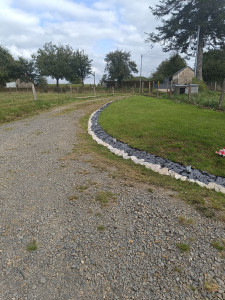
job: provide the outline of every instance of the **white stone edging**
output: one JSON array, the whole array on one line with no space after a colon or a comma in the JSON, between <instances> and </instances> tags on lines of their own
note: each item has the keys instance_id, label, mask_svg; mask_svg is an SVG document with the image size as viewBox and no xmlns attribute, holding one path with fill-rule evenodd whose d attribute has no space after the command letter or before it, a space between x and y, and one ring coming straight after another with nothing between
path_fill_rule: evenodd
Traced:
<instances>
[{"instance_id":1,"label":"white stone edging","mask_svg":"<svg viewBox=\"0 0 225 300\"><path fill-rule=\"evenodd\" d=\"M142 165L149 169L162 175L165 175L170 176L178 180L179 179L182 181L188 181L192 183L197 183L199 186L204 187L208 189L213 189L217 192L221 192L221 193L225 194L225 187L224 187L213 182L210 182L210 183L206 185L206 184L197 180L191 179L189 179L185 176L183 176L171 170L168 170L168 168L163 168L159 165L146 162L144 159L139 159L135 156L129 156L124 150L120 150L116 148L113 147L107 143L98 138L92 130L92 118L98 110L96 110L96 111L92 113L89 119L88 124L88 132L97 143L106 147L113 153L124 158L125 159L131 159L134 163Z\"/></svg>"}]
</instances>

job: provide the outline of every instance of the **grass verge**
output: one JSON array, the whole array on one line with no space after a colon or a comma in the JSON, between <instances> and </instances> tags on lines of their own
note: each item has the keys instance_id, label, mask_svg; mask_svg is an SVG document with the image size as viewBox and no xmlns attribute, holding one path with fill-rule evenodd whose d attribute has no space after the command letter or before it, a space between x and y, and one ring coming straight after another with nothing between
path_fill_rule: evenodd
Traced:
<instances>
[{"instance_id":1,"label":"grass verge","mask_svg":"<svg viewBox=\"0 0 225 300\"><path fill-rule=\"evenodd\" d=\"M225 195L216 192L212 190L208 190L197 185L187 182L182 182L171 177L160 175L142 166L134 164L131 160L125 160L113 154L106 148L96 143L87 132L87 124L90 114L105 103L113 99L109 98L104 100L101 102L91 104L93 105L86 106L85 110L86 114L80 121L81 125L80 138L80 144L75 150L74 156L78 158L79 156L90 157L89 162L92 166L102 170L107 170L111 172L110 168L112 167L117 170L113 172L114 176L112 179L120 180L124 182L124 184L129 184L135 182L136 184L141 183L147 184L156 191L162 188L168 194L172 193L174 197L178 197L194 207L204 215L210 218L214 218L218 220L225 221Z\"/></svg>"},{"instance_id":2,"label":"grass verge","mask_svg":"<svg viewBox=\"0 0 225 300\"><path fill-rule=\"evenodd\" d=\"M31 92L15 92L11 93L7 92L0 92L0 124L2 123L9 122L14 120L23 118L27 116L31 116L41 111L50 109L50 108L63 105L69 104L73 102L77 102L77 103L92 99L93 100L108 96L106 94L99 95L95 98L93 94L77 95L73 94L72 98L69 94L47 93L37 93L37 101L33 101L33 96Z\"/></svg>"},{"instance_id":3,"label":"grass verge","mask_svg":"<svg viewBox=\"0 0 225 300\"><path fill-rule=\"evenodd\" d=\"M182 103L175 103L167 99L162 99L148 98L141 96L136 96L112 104L105 109L100 115L99 122L103 129L112 136L126 143L132 147L143 150L149 153L181 163L185 165L190 165L195 168L205 171L218 176L225 176L225 159L214 152L225 146L225 131L223 131L225 114L222 112L216 112L212 110L202 109Z\"/></svg>"}]
</instances>

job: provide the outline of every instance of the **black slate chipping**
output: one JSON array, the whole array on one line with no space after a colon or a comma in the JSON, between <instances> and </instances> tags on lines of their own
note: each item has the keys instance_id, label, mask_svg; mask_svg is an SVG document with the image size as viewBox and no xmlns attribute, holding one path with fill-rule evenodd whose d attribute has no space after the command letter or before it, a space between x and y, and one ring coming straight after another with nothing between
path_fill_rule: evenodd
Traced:
<instances>
[{"instance_id":1,"label":"black slate chipping","mask_svg":"<svg viewBox=\"0 0 225 300\"><path fill-rule=\"evenodd\" d=\"M165 166L169 170L193 180L201 182L207 185L209 182L215 183L225 188L225 178L213 175L201 170L191 168L191 172L187 172L187 167L179 163L168 160L170 159L165 159L138 149L133 148L126 144L112 137L102 129L102 128L98 123L98 119L100 114L106 107L113 102L109 102L102 107L94 113L91 119L92 124L91 129L95 134L98 138L115 148L119 150L123 150L129 156L134 156L139 159L144 159L144 161L150 163L160 165L163 169Z\"/></svg>"}]
</instances>

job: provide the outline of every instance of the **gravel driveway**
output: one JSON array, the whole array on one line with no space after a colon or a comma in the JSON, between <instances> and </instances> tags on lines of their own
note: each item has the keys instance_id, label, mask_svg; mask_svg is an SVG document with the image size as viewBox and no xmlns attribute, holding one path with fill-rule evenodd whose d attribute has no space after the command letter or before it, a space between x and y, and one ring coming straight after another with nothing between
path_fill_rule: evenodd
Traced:
<instances>
[{"instance_id":1,"label":"gravel driveway","mask_svg":"<svg viewBox=\"0 0 225 300\"><path fill-rule=\"evenodd\" d=\"M130 185L125 185L123 180L112 177L113 164L102 169L95 168L91 162L91 157L81 156L68 159L74 148L79 148L78 134L79 130L79 117L86 112L81 110L64 111L62 107L40 115L0 126L0 229L1 233L0 254L0 300L19 299L57 300L134 299L146 300L183 299L225 299L225 288L224 259L221 253L210 244L215 240L224 240L224 224L200 216L194 209L183 202L159 191L150 192L147 185L134 182ZM184 247L185 243L190 246L190 250L182 253L178 246ZM28 247L33 240L33 251L28 251ZM100 203L109 197L107 206Z\"/></svg>"}]
</instances>

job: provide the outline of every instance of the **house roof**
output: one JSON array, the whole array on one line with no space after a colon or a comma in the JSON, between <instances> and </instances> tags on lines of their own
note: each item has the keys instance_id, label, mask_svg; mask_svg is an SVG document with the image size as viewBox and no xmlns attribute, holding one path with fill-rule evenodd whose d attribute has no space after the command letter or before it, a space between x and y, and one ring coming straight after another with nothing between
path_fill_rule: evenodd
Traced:
<instances>
[{"instance_id":1,"label":"house roof","mask_svg":"<svg viewBox=\"0 0 225 300\"><path fill-rule=\"evenodd\" d=\"M191 67L187 66L183 68L178 71L172 75L172 76L176 75L181 72L185 69L188 68L192 70L194 73L194 71Z\"/></svg>"}]
</instances>

